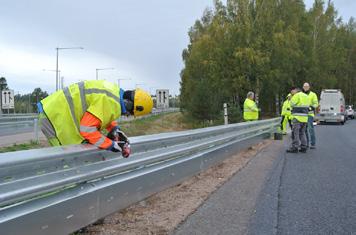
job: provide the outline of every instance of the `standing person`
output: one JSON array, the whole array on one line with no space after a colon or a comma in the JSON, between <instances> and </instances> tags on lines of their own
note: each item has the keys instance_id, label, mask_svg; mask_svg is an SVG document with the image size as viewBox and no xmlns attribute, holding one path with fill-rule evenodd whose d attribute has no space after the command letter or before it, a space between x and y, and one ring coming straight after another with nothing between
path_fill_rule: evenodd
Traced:
<instances>
[{"instance_id":1,"label":"standing person","mask_svg":"<svg viewBox=\"0 0 356 235\"><path fill-rule=\"evenodd\" d=\"M70 145L75 144L88 143L96 146L101 149L105 149L115 152L122 152L123 157L128 157L130 153L128 137L120 130L116 121L122 114L140 116L151 112L153 105L152 97L146 92L140 89L124 91L115 84L101 80L94 80L92 81L85 81L73 84L50 95L37 104L40 112L41 129L52 146ZM106 136L102 133L105 129L110 133Z\"/></svg>"},{"instance_id":2,"label":"standing person","mask_svg":"<svg viewBox=\"0 0 356 235\"><path fill-rule=\"evenodd\" d=\"M310 90L310 86L309 83L304 83L303 88L303 92L308 96L310 104L308 119L307 129L306 130L307 144L308 148L310 146L310 149L315 149L316 141L314 126L313 124L314 120L315 112L318 106L319 106L318 99L316 94Z\"/></svg>"},{"instance_id":3,"label":"standing person","mask_svg":"<svg viewBox=\"0 0 356 235\"><path fill-rule=\"evenodd\" d=\"M287 123L289 123L291 129L292 129L291 120L291 106L290 104L291 94L288 94L287 98L286 99L283 104L282 109L281 115L282 117L280 129L281 129L282 134L286 135L286 131Z\"/></svg>"},{"instance_id":4,"label":"standing person","mask_svg":"<svg viewBox=\"0 0 356 235\"><path fill-rule=\"evenodd\" d=\"M245 121L253 121L258 120L259 114L259 110L254 100L255 97L254 92L250 91L247 93L247 97L244 102L244 108L243 117Z\"/></svg>"},{"instance_id":5,"label":"standing person","mask_svg":"<svg viewBox=\"0 0 356 235\"><path fill-rule=\"evenodd\" d=\"M307 127L309 107L310 105L308 96L297 88L293 87L291 91L292 96L290 101L292 110L292 143L291 147L286 151L292 153L298 153L298 151L305 153L307 151L306 128Z\"/></svg>"}]
</instances>

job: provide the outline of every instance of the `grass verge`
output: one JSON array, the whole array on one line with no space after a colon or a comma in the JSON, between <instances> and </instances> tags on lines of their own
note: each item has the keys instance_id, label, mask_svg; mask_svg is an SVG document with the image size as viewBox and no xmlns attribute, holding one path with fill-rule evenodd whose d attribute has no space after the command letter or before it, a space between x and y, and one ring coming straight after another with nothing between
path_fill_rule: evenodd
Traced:
<instances>
[{"instance_id":1,"label":"grass verge","mask_svg":"<svg viewBox=\"0 0 356 235\"><path fill-rule=\"evenodd\" d=\"M183 115L179 112L174 112L176 113L161 114L154 116L148 117L143 119L139 119L128 122L120 123L119 124L121 128L129 137L142 135L146 135L166 132L179 131L183 130L192 129L192 125L191 125L184 119Z\"/></svg>"},{"instance_id":2,"label":"grass verge","mask_svg":"<svg viewBox=\"0 0 356 235\"><path fill-rule=\"evenodd\" d=\"M4 147L0 147L0 153L10 152L23 150L27 150L31 149L40 148L41 146L41 144L34 141L30 141L29 143L18 144L14 144L11 146Z\"/></svg>"}]
</instances>

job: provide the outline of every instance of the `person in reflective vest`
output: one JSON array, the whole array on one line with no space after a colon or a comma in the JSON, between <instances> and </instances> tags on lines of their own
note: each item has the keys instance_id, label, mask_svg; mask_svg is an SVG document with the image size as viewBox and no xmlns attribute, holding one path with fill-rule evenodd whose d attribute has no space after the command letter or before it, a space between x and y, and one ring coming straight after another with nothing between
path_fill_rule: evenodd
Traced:
<instances>
[{"instance_id":1,"label":"person in reflective vest","mask_svg":"<svg viewBox=\"0 0 356 235\"><path fill-rule=\"evenodd\" d=\"M291 114L291 106L290 104L291 94L288 94L288 95L282 106L282 110L281 115L282 119L281 122L280 129L282 133L282 134L286 134L287 123L289 123L291 129L292 129L291 120L292 115Z\"/></svg>"},{"instance_id":2,"label":"person in reflective vest","mask_svg":"<svg viewBox=\"0 0 356 235\"><path fill-rule=\"evenodd\" d=\"M309 108L310 104L308 96L297 88L293 87L291 91L292 96L290 102L292 110L292 143L291 147L286 152L292 153L296 153L301 152L305 153L307 150L306 129L308 120L308 116Z\"/></svg>"},{"instance_id":3,"label":"person in reflective vest","mask_svg":"<svg viewBox=\"0 0 356 235\"><path fill-rule=\"evenodd\" d=\"M253 121L258 120L259 114L259 110L254 100L255 96L253 92L251 91L247 93L247 97L244 102L243 111L243 117L245 121Z\"/></svg>"},{"instance_id":4,"label":"person in reflective vest","mask_svg":"<svg viewBox=\"0 0 356 235\"><path fill-rule=\"evenodd\" d=\"M120 140L128 142L126 135L120 129L116 120L122 115L131 115L138 116L148 114L152 111L153 103L151 96L146 92L140 89L129 91L124 91L115 84L101 80L94 80L92 81L83 81L69 86L52 94L44 99L38 104L40 115L41 129L52 146L68 145L84 143L86 142L94 145L101 149L110 150L116 152L122 151L122 146L116 141L105 136L102 132L105 130L109 133L108 136L120 136Z\"/></svg>"},{"instance_id":5,"label":"person in reflective vest","mask_svg":"<svg viewBox=\"0 0 356 235\"><path fill-rule=\"evenodd\" d=\"M316 141L315 132L313 123L316 110L319 105L318 99L316 94L310 90L310 86L309 83L304 83L303 88L303 92L308 96L310 104L308 116L308 122L306 131L307 143L308 148L310 142L310 149L315 149Z\"/></svg>"}]
</instances>

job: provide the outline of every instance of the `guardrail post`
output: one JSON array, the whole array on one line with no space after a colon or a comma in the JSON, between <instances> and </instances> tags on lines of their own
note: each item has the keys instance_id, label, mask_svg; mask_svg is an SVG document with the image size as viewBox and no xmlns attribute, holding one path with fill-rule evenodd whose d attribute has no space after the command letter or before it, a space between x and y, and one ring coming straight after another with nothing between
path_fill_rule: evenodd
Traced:
<instances>
[{"instance_id":1,"label":"guardrail post","mask_svg":"<svg viewBox=\"0 0 356 235\"><path fill-rule=\"evenodd\" d=\"M227 107L227 103L225 103L223 104L224 110L224 124L227 125L228 125L228 116Z\"/></svg>"},{"instance_id":2,"label":"guardrail post","mask_svg":"<svg viewBox=\"0 0 356 235\"><path fill-rule=\"evenodd\" d=\"M34 131L35 139L36 143L39 143L39 135L38 124L38 120L36 117L34 120Z\"/></svg>"}]
</instances>

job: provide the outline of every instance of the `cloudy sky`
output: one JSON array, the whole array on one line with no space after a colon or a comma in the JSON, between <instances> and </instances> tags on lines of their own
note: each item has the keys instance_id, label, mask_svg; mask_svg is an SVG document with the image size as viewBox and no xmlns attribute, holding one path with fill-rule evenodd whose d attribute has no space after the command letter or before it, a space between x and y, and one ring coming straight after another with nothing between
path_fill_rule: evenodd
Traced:
<instances>
[{"instance_id":1,"label":"cloudy sky","mask_svg":"<svg viewBox=\"0 0 356 235\"><path fill-rule=\"evenodd\" d=\"M59 58L59 68L66 84L89 79L95 79L96 68L116 68L113 70L104 70L99 72L99 78L115 82L119 79L132 79L121 81L122 87L126 89L134 88L137 84L144 89L152 91L157 88L170 88L175 95L179 93L179 73L183 66L181 53L188 43L187 31L202 14L205 8L212 6L212 0L143 0L139 1L125 0L19 0L2 0L0 10L0 76L6 76L9 86L17 92L23 93L31 91L36 87L40 87L50 92L55 90L55 73L43 70L55 70L56 56L55 47L67 47L80 46L85 50L61 50ZM343 19L347 21L351 16L355 16L356 8L356 0L334 0L335 5ZM306 4L309 8L314 0L306 0Z\"/></svg>"}]
</instances>

